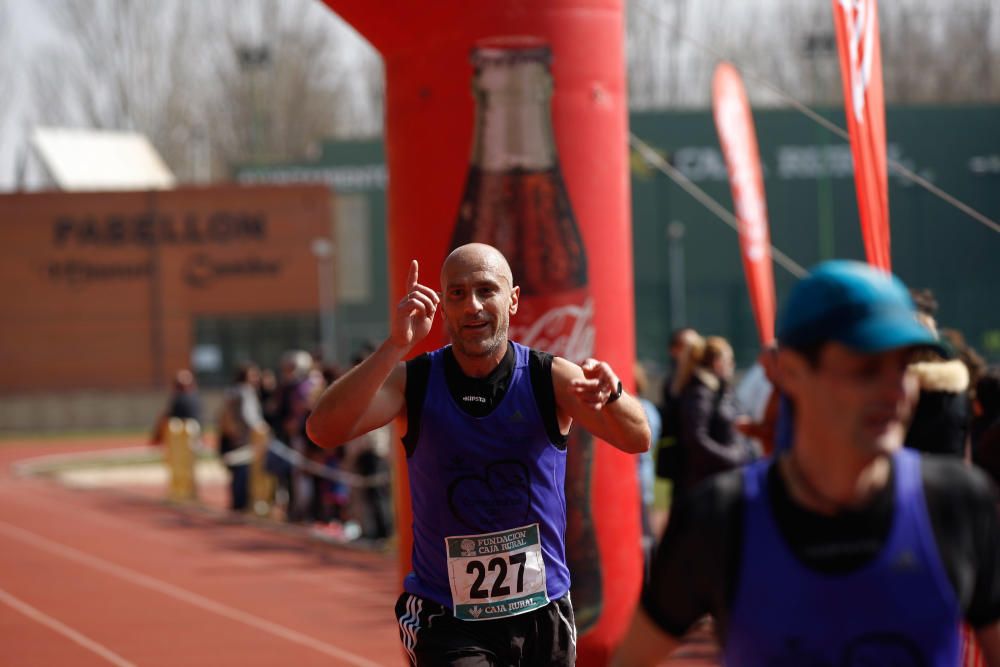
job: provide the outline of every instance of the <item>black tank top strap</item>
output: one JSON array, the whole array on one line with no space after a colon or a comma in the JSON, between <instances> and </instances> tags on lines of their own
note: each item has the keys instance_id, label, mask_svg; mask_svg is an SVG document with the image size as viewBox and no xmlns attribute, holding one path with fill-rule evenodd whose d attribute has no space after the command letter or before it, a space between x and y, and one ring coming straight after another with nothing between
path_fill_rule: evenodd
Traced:
<instances>
[{"instance_id":1,"label":"black tank top strap","mask_svg":"<svg viewBox=\"0 0 1000 667\"><path fill-rule=\"evenodd\" d=\"M553 444L561 449L565 449L568 437L561 433L558 420L557 409L552 378L552 369L553 355L539 350L531 349L529 357L529 370L533 391L548 437Z\"/></svg>"},{"instance_id":2,"label":"black tank top strap","mask_svg":"<svg viewBox=\"0 0 1000 667\"><path fill-rule=\"evenodd\" d=\"M407 415L407 433L402 437L402 441L408 457L412 456L419 438L422 409L425 399L431 366L430 355L425 353L406 362L405 396Z\"/></svg>"}]
</instances>

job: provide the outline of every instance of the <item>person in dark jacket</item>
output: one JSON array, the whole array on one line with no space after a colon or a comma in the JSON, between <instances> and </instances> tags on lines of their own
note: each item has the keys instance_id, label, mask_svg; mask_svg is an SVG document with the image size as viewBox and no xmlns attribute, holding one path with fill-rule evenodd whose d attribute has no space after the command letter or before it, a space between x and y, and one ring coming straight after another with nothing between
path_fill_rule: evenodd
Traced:
<instances>
[{"instance_id":1,"label":"person in dark jacket","mask_svg":"<svg viewBox=\"0 0 1000 667\"><path fill-rule=\"evenodd\" d=\"M189 369L179 369L174 376L172 391L166 409L157 418L150 440L151 444L162 444L166 438L167 424L171 417L186 420L190 419L198 423L199 429L202 425L202 405L194 375Z\"/></svg>"},{"instance_id":2,"label":"person in dark jacket","mask_svg":"<svg viewBox=\"0 0 1000 667\"><path fill-rule=\"evenodd\" d=\"M679 376L681 362L689 353L689 349L696 344L700 344L702 340L695 330L689 327L684 327L676 330L672 333L668 352L670 367L663 382L661 400L658 406L661 429L661 435L652 443L657 449L655 474L660 478L674 480L679 478L682 459L677 443L680 427L680 398L684 383Z\"/></svg>"},{"instance_id":3,"label":"person in dark jacket","mask_svg":"<svg viewBox=\"0 0 1000 667\"><path fill-rule=\"evenodd\" d=\"M686 379L680 399L679 443L683 453L683 462L679 485L681 491L688 491L710 475L739 466L750 461L750 453L736 432L735 421L738 416L732 394L731 383L734 367L733 349L723 337L711 336L691 347L691 353L682 364L680 371L681 377Z\"/></svg>"},{"instance_id":4,"label":"person in dark jacket","mask_svg":"<svg viewBox=\"0 0 1000 667\"><path fill-rule=\"evenodd\" d=\"M675 330L670 336L668 352L669 369L663 381L661 399L658 407L664 430L661 437L670 438L675 438L678 434L680 394L683 388L678 379L678 373L681 361L690 347L702 339L693 328L684 327Z\"/></svg>"},{"instance_id":5,"label":"person in dark jacket","mask_svg":"<svg viewBox=\"0 0 1000 667\"><path fill-rule=\"evenodd\" d=\"M974 416L971 428L972 457L974 463L985 469L991 476L996 484L1000 485L1000 365L992 365L985 370L976 385L974 408Z\"/></svg>"},{"instance_id":6,"label":"person in dark jacket","mask_svg":"<svg viewBox=\"0 0 1000 667\"><path fill-rule=\"evenodd\" d=\"M253 443L255 431L266 429L259 398L260 371L256 364L244 361L237 369L233 384L225 391L217 420L219 438L218 452L230 475L230 499L229 508L234 511L243 511L250 508L250 468L254 456Z\"/></svg>"},{"instance_id":7,"label":"person in dark jacket","mask_svg":"<svg viewBox=\"0 0 1000 667\"><path fill-rule=\"evenodd\" d=\"M904 442L907 447L927 453L965 456L971 413L971 406L969 394L970 378L968 369L961 359L946 359L938 352L930 349L921 351L909 368L910 372L919 379L919 398ZM930 290L910 290L916 308L918 321L926 327L935 338L939 338L935 317L938 305Z\"/></svg>"},{"instance_id":8,"label":"person in dark jacket","mask_svg":"<svg viewBox=\"0 0 1000 667\"><path fill-rule=\"evenodd\" d=\"M918 377L920 389L918 402L905 441L906 446L926 453L945 454L963 457L966 451L966 443L969 430L971 408L968 396L969 376L967 368L961 360L945 360L935 355L910 365L910 371Z\"/></svg>"}]
</instances>

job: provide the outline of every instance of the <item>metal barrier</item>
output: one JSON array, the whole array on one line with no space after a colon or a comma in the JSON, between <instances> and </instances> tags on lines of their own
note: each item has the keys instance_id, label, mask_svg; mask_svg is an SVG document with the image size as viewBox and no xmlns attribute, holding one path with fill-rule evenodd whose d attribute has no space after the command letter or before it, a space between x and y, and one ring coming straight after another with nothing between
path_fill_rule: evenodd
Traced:
<instances>
[{"instance_id":1,"label":"metal barrier","mask_svg":"<svg viewBox=\"0 0 1000 667\"><path fill-rule=\"evenodd\" d=\"M265 464L271 438L271 433L267 426L261 426L252 430L251 439L251 445L253 452L250 471L250 509L258 516L265 517L270 514L274 498L277 483L275 477L266 470Z\"/></svg>"},{"instance_id":2,"label":"metal barrier","mask_svg":"<svg viewBox=\"0 0 1000 667\"><path fill-rule=\"evenodd\" d=\"M391 472L383 472L367 475L362 475L345 470L333 468L319 461L313 460L299 451L274 438L270 428L262 424L250 431L249 443L221 455L221 461L235 475L237 469L244 469L246 475L247 511L259 517L271 517L276 506L288 513L291 509L286 506L289 499L287 494L283 503L280 492L281 484L273 471L277 467L288 471L290 475L306 475L342 484L365 493L370 489L382 487L388 490L391 485ZM230 493L238 492L235 486L230 486ZM185 499L195 497L191 495L179 497ZM179 477L175 474L175 478L183 479L183 471ZM171 456L172 461L178 458Z\"/></svg>"},{"instance_id":3,"label":"metal barrier","mask_svg":"<svg viewBox=\"0 0 1000 667\"><path fill-rule=\"evenodd\" d=\"M197 421L189 419L170 418L167 425L165 460L170 472L170 481L168 493L168 499L176 502L187 502L196 500L197 494L194 471L196 452L196 445L200 436L200 428Z\"/></svg>"}]
</instances>

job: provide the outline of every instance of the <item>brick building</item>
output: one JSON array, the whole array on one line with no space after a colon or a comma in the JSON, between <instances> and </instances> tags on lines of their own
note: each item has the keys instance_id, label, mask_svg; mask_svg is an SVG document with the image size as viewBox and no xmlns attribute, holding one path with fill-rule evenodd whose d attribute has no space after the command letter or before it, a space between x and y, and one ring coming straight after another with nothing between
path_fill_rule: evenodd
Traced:
<instances>
[{"instance_id":1,"label":"brick building","mask_svg":"<svg viewBox=\"0 0 1000 667\"><path fill-rule=\"evenodd\" d=\"M330 189L321 186L226 186L155 191L83 193L49 192L0 196L0 390L0 399L66 392L135 392L163 390L177 368L195 366L204 385L228 381L231 369L244 358L271 365L284 349L294 346L314 350L320 345L320 278L326 259L315 252L334 237Z\"/></svg>"}]
</instances>

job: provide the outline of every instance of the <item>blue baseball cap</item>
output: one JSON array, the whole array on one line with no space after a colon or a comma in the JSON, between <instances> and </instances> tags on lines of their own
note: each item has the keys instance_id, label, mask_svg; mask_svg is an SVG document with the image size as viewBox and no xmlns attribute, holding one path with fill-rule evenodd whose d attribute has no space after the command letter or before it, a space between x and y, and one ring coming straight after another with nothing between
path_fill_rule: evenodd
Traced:
<instances>
[{"instance_id":1,"label":"blue baseball cap","mask_svg":"<svg viewBox=\"0 0 1000 667\"><path fill-rule=\"evenodd\" d=\"M780 345L795 349L804 349L827 342L838 342L860 353L875 353L905 347L927 347L935 349L944 356L949 355L932 332L917 320L915 307L908 290L898 278L862 262L843 260L832 260L817 265L793 287L779 318L776 335Z\"/></svg>"}]
</instances>

